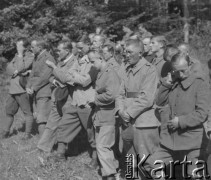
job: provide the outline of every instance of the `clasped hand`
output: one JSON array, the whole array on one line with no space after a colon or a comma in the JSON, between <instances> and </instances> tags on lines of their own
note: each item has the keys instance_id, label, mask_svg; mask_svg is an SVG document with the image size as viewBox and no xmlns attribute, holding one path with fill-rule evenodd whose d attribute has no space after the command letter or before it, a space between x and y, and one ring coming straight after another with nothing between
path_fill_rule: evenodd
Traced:
<instances>
[{"instance_id":1,"label":"clasped hand","mask_svg":"<svg viewBox=\"0 0 211 180\"><path fill-rule=\"evenodd\" d=\"M128 126L129 121L130 123L131 118L128 113L124 112L126 111L119 110L119 112L118 113L121 119L124 126Z\"/></svg>"},{"instance_id":2,"label":"clasped hand","mask_svg":"<svg viewBox=\"0 0 211 180\"><path fill-rule=\"evenodd\" d=\"M168 122L167 127L168 125L169 130L173 130L173 131L178 129L179 127L179 119L180 118L176 117L175 118L169 121Z\"/></svg>"}]
</instances>

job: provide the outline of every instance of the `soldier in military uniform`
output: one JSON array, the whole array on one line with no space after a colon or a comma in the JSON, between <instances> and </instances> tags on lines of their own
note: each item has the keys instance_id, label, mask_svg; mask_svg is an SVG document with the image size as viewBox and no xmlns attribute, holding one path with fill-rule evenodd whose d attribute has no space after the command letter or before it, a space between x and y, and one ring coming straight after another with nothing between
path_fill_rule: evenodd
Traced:
<instances>
[{"instance_id":1,"label":"soldier in military uniform","mask_svg":"<svg viewBox=\"0 0 211 180\"><path fill-rule=\"evenodd\" d=\"M99 72L96 81L96 85L95 89L96 91L94 103L96 107L95 108L95 113L94 117L93 122L95 128L96 142L97 153L101 166L102 176L110 180L115 179L115 175L117 174L118 162L115 158L112 148L114 146L116 137L115 138L116 132L116 122L114 113L115 111L115 99L120 87L120 79L115 71L98 52L92 52L89 53L90 60L93 64L95 68L99 70Z\"/></svg>"},{"instance_id":2,"label":"soldier in military uniform","mask_svg":"<svg viewBox=\"0 0 211 180\"><path fill-rule=\"evenodd\" d=\"M29 95L33 95L35 100L36 107L37 121L40 138L43 132L48 119L49 114L51 109L51 89L49 80L52 74L52 68L48 67L46 63L47 60L55 63L55 61L52 55L47 51L46 46L46 42L43 40L33 40L31 43L31 47L33 52L35 55L35 59L33 62L32 67L32 71L28 81L26 90Z\"/></svg>"},{"instance_id":3,"label":"soldier in military uniform","mask_svg":"<svg viewBox=\"0 0 211 180\"><path fill-rule=\"evenodd\" d=\"M128 59L128 64L122 72L121 79L122 77L122 83L120 88L120 92L116 100L116 109L117 113L122 121L123 125L122 137L124 141L124 148L126 152L130 150L131 143L132 141L132 146L135 150L136 154L140 154L139 155L141 159L144 155L146 156L153 153L157 148L159 144L159 136L158 127L160 124L155 115L155 110L153 106L156 94L158 82L158 78L156 68L144 58L142 56L144 50L142 41L137 40L130 40L126 42L126 55Z\"/></svg>"},{"instance_id":4,"label":"soldier in military uniform","mask_svg":"<svg viewBox=\"0 0 211 180\"><path fill-rule=\"evenodd\" d=\"M17 112L19 108L20 107L26 119L26 125L24 139L27 139L31 137L31 133L33 122L33 117L31 105L30 103L28 94L27 94L24 86L20 84L22 76L27 74L27 72L31 67L32 63L34 59L34 55L26 49L28 44L27 40L23 38L22 38L18 40L16 44L17 48L17 53L13 59L8 65L7 68L7 72L10 76L11 77L10 81L9 94L6 105L6 111L7 119L3 124L3 129L4 129L1 135L3 139L4 138L8 137L10 129L11 126L14 120L14 116Z\"/></svg>"}]
</instances>

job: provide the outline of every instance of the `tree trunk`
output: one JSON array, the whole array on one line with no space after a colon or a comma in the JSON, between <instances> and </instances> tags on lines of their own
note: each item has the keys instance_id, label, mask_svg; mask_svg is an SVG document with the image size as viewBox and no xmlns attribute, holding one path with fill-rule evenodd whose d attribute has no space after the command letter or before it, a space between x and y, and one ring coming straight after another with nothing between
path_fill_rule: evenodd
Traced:
<instances>
[{"instance_id":1,"label":"tree trunk","mask_svg":"<svg viewBox=\"0 0 211 180\"><path fill-rule=\"evenodd\" d=\"M185 21L184 26L184 42L187 43L189 42L189 25L188 21L189 15L188 4L188 0L183 0L184 12L184 17Z\"/></svg>"}]
</instances>

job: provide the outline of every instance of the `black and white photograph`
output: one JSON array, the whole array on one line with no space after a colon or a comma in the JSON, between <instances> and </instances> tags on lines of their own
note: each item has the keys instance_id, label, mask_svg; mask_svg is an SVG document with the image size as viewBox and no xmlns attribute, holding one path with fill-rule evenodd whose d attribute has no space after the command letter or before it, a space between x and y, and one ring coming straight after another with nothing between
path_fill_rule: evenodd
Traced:
<instances>
[{"instance_id":1,"label":"black and white photograph","mask_svg":"<svg viewBox=\"0 0 211 180\"><path fill-rule=\"evenodd\" d=\"M0 0L0 180L211 180L211 0Z\"/></svg>"}]
</instances>

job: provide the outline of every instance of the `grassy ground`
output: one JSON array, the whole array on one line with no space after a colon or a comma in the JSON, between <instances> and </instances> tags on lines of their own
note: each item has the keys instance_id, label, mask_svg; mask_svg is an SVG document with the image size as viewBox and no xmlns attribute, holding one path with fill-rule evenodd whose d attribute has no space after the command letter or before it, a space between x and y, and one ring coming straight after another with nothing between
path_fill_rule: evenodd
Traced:
<instances>
[{"instance_id":1,"label":"grassy ground","mask_svg":"<svg viewBox=\"0 0 211 180\"><path fill-rule=\"evenodd\" d=\"M0 141L0 180L96 180L101 179L97 172L90 169L86 166L91 160L89 156L88 150L88 146L85 140L86 137L81 133L69 147L69 156L67 161L62 163L60 162L55 163L52 159L48 159L46 155L41 154L37 151L36 146L38 139L38 135L35 135L31 140L25 141L21 140L21 136L23 135L22 129L24 121L20 111L16 116L14 124L11 131L13 134L10 138ZM3 82L0 87L0 127L2 128L2 122L5 118L5 104L7 96L7 82L1 76L1 82Z\"/></svg>"},{"instance_id":2,"label":"grassy ground","mask_svg":"<svg viewBox=\"0 0 211 180\"><path fill-rule=\"evenodd\" d=\"M8 139L0 140L0 180L97 180L101 179L97 171L92 170L86 166L91 160L88 151L88 145L83 130L79 135L69 146L68 155L68 160L65 162L54 162L53 159L49 158L44 154L40 154L36 148L36 145L39 138L37 134L31 139L27 141L20 140L23 134L24 121L22 113L19 111L15 118L15 120L11 129L12 136ZM0 76L0 129L2 129L2 122L5 118L5 105L7 97L7 89L8 83L5 77ZM211 155L208 160L208 170L211 175Z\"/></svg>"}]
</instances>

